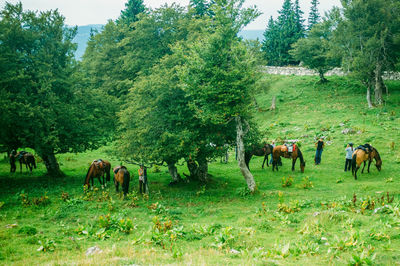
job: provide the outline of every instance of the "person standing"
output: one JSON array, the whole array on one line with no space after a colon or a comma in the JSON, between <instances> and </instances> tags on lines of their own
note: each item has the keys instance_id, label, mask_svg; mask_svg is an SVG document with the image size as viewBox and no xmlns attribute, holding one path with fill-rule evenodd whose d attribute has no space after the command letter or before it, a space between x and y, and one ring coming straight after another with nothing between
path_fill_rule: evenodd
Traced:
<instances>
[{"instance_id":1,"label":"person standing","mask_svg":"<svg viewBox=\"0 0 400 266\"><path fill-rule=\"evenodd\" d=\"M139 181L139 191L141 194L146 192L146 186L144 178L144 170L143 165L140 165L140 167L138 171Z\"/></svg>"},{"instance_id":2,"label":"person standing","mask_svg":"<svg viewBox=\"0 0 400 266\"><path fill-rule=\"evenodd\" d=\"M315 161L315 165L319 165L321 162L321 158L323 149L325 145L325 144L322 137L315 143L316 148Z\"/></svg>"},{"instance_id":3,"label":"person standing","mask_svg":"<svg viewBox=\"0 0 400 266\"><path fill-rule=\"evenodd\" d=\"M349 142L345 150L346 151L346 155L345 170L343 171L351 170L352 155L354 151L353 144L353 143Z\"/></svg>"}]
</instances>

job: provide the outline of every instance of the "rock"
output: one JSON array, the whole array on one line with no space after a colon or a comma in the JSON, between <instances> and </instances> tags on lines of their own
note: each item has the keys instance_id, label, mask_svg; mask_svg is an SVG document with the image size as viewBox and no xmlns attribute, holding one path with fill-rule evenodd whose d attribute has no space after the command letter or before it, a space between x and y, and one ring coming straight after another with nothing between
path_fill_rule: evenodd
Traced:
<instances>
[{"instance_id":1,"label":"rock","mask_svg":"<svg viewBox=\"0 0 400 266\"><path fill-rule=\"evenodd\" d=\"M235 254L239 254L240 252L240 251L233 249L232 250L231 248L230 253Z\"/></svg>"},{"instance_id":2,"label":"rock","mask_svg":"<svg viewBox=\"0 0 400 266\"><path fill-rule=\"evenodd\" d=\"M355 132L355 130L351 128L346 128L341 131L342 134L347 134L345 135L350 134L354 134Z\"/></svg>"},{"instance_id":3,"label":"rock","mask_svg":"<svg viewBox=\"0 0 400 266\"><path fill-rule=\"evenodd\" d=\"M339 126L342 127L346 124L343 123L340 123Z\"/></svg>"},{"instance_id":4,"label":"rock","mask_svg":"<svg viewBox=\"0 0 400 266\"><path fill-rule=\"evenodd\" d=\"M320 213L321 212L317 212L313 213L313 215L314 217L319 215Z\"/></svg>"},{"instance_id":5,"label":"rock","mask_svg":"<svg viewBox=\"0 0 400 266\"><path fill-rule=\"evenodd\" d=\"M99 254L103 252L99 247L96 246L88 248L85 254L87 255L85 256L90 256L95 254Z\"/></svg>"},{"instance_id":6,"label":"rock","mask_svg":"<svg viewBox=\"0 0 400 266\"><path fill-rule=\"evenodd\" d=\"M17 224L7 224L5 227L8 229L14 228L18 226Z\"/></svg>"}]
</instances>

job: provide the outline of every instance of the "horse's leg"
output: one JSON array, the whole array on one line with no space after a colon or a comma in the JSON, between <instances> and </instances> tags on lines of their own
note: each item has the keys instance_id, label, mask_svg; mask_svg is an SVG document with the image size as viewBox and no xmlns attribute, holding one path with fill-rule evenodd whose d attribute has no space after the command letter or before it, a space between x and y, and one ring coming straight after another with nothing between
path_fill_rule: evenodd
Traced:
<instances>
[{"instance_id":1,"label":"horse's leg","mask_svg":"<svg viewBox=\"0 0 400 266\"><path fill-rule=\"evenodd\" d=\"M360 167L358 166L356 166L356 169L354 171L354 177L356 181L357 179L357 172Z\"/></svg>"},{"instance_id":2,"label":"horse's leg","mask_svg":"<svg viewBox=\"0 0 400 266\"><path fill-rule=\"evenodd\" d=\"M364 161L364 163L361 173L364 173L364 169L366 165L366 161Z\"/></svg>"},{"instance_id":3,"label":"horse's leg","mask_svg":"<svg viewBox=\"0 0 400 266\"><path fill-rule=\"evenodd\" d=\"M267 168L269 166L268 163L268 155L267 153L264 157L264 160L262 165L262 169L264 169L264 166L266 160L267 162Z\"/></svg>"},{"instance_id":4,"label":"horse's leg","mask_svg":"<svg viewBox=\"0 0 400 266\"><path fill-rule=\"evenodd\" d=\"M114 175L114 182L117 194L119 191L119 183L116 179Z\"/></svg>"},{"instance_id":5,"label":"horse's leg","mask_svg":"<svg viewBox=\"0 0 400 266\"><path fill-rule=\"evenodd\" d=\"M292 171L296 170L295 169L295 164L297 160L297 158L292 158Z\"/></svg>"},{"instance_id":6,"label":"horse's leg","mask_svg":"<svg viewBox=\"0 0 400 266\"><path fill-rule=\"evenodd\" d=\"M367 168L368 172L369 174L370 172L370 166L372 162L372 160L369 160L368 165L368 170Z\"/></svg>"}]
</instances>

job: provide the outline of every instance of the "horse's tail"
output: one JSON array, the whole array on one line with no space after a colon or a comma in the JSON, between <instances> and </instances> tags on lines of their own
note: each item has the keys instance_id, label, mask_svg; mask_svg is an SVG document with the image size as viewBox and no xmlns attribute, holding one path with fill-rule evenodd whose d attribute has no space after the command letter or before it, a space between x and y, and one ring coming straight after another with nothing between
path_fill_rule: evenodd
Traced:
<instances>
[{"instance_id":1,"label":"horse's tail","mask_svg":"<svg viewBox=\"0 0 400 266\"><path fill-rule=\"evenodd\" d=\"M297 151L299 159L300 159L300 163L304 166L305 166L305 163L302 153L298 147L297 150Z\"/></svg>"},{"instance_id":2,"label":"horse's tail","mask_svg":"<svg viewBox=\"0 0 400 266\"><path fill-rule=\"evenodd\" d=\"M109 182L110 180L110 176L111 164L107 164L105 171L106 171L106 181Z\"/></svg>"},{"instance_id":3,"label":"horse's tail","mask_svg":"<svg viewBox=\"0 0 400 266\"><path fill-rule=\"evenodd\" d=\"M352 172L354 175L355 168L356 170L356 165L357 153L354 153L352 157L352 161L351 164L352 168Z\"/></svg>"},{"instance_id":4,"label":"horse's tail","mask_svg":"<svg viewBox=\"0 0 400 266\"><path fill-rule=\"evenodd\" d=\"M128 171L126 170L124 171L123 180L123 191L124 195L128 194L129 188L130 179L130 175Z\"/></svg>"},{"instance_id":5,"label":"horse's tail","mask_svg":"<svg viewBox=\"0 0 400 266\"><path fill-rule=\"evenodd\" d=\"M92 169L93 164L91 164L86 175L84 185L89 185L87 186L91 185L89 183L90 174Z\"/></svg>"}]
</instances>

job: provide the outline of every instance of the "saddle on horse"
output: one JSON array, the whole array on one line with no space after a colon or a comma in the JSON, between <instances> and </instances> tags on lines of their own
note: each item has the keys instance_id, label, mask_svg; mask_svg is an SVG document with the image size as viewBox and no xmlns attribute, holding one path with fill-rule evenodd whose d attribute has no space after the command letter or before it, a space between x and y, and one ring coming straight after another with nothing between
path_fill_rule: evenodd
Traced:
<instances>
[{"instance_id":1,"label":"saddle on horse","mask_svg":"<svg viewBox=\"0 0 400 266\"><path fill-rule=\"evenodd\" d=\"M363 145L359 145L355 150L360 149L364 151L365 153L369 154L373 149L373 147L369 144L367 143Z\"/></svg>"}]
</instances>

